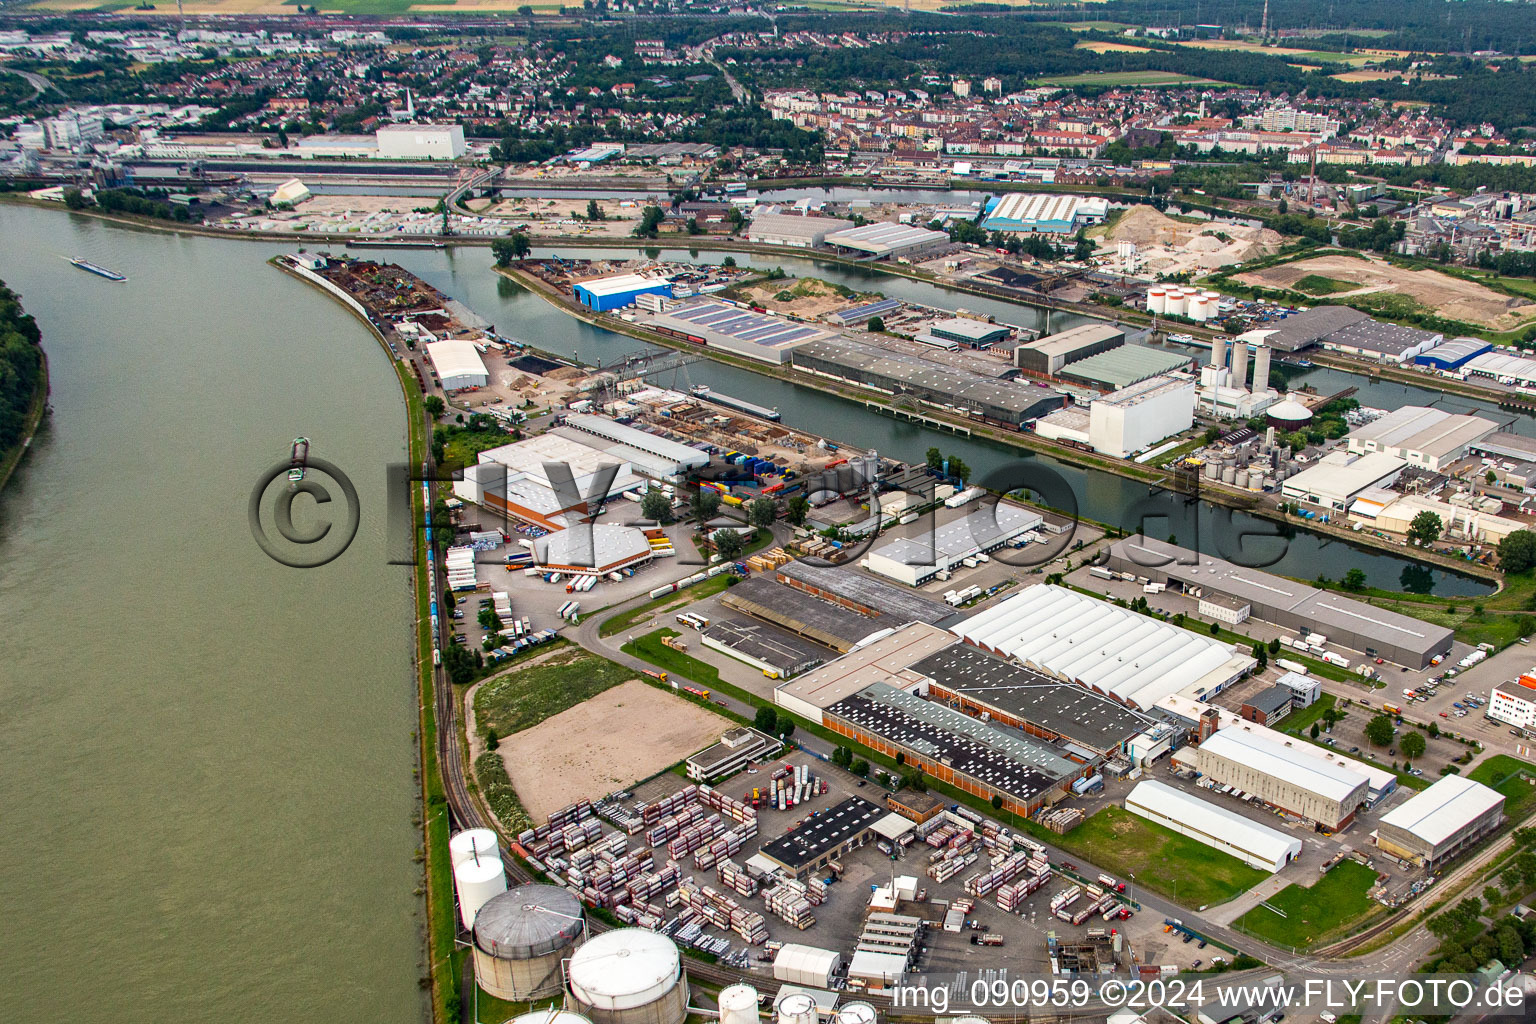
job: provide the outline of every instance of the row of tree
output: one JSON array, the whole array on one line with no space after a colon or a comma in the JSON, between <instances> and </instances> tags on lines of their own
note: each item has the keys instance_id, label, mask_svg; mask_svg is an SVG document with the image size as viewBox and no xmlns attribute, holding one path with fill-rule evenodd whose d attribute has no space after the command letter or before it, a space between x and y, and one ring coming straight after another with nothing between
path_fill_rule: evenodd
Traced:
<instances>
[{"instance_id":1,"label":"row of tree","mask_svg":"<svg viewBox=\"0 0 1536 1024\"><path fill-rule=\"evenodd\" d=\"M43 385L44 377L40 330L32 316L24 312L18 295L0 282L0 458L23 440L30 412Z\"/></svg>"}]
</instances>

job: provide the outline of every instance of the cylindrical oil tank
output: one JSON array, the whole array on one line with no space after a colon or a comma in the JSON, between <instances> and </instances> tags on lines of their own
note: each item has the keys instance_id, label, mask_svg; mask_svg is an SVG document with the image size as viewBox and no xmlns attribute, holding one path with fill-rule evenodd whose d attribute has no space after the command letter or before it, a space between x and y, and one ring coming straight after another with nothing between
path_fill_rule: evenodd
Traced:
<instances>
[{"instance_id":1,"label":"cylindrical oil tank","mask_svg":"<svg viewBox=\"0 0 1536 1024\"><path fill-rule=\"evenodd\" d=\"M1247 489L1249 482L1249 471L1245 469L1238 469L1234 475L1234 485L1239 488Z\"/></svg>"},{"instance_id":2,"label":"cylindrical oil tank","mask_svg":"<svg viewBox=\"0 0 1536 1024\"><path fill-rule=\"evenodd\" d=\"M758 1024L759 1019L758 1010L759 994L753 986L743 983L737 983L724 988L719 992L718 1003L720 1014L720 1024Z\"/></svg>"},{"instance_id":3,"label":"cylindrical oil tank","mask_svg":"<svg viewBox=\"0 0 1536 1024\"><path fill-rule=\"evenodd\" d=\"M1288 398L1269 407L1266 411L1266 421L1280 432L1294 432L1307 424L1312 418L1312 412L1296 400Z\"/></svg>"},{"instance_id":4,"label":"cylindrical oil tank","mask_svg":"<svg viewBox=\"0 0 1536 1024\"><path fill-rule=\"evenodd\" d=\"M1192 319L1202 322L1210 318L1209 301L1202 296L1194 296L1188 299L1188 316Z\"/></svg>"},{"instance_id":5,"label":"cylindrical oil tank","mask_svg":"<svg viewBox=\"0 0 1536 1024\"><path fill-rule=\"evenodd\" d=\"M449 845L452 866L456 868L462 862L473 858L478 854L481 858L502 859L497 835L493 830L484 828L474 828L461 831L452 836Z\"/></svg>"},{"instance_id":6,"label":"cylindrical oil tank","mask_svg":"<svg viewBox=\"0 0 1536 1024\"><path fill-rule=\"evenodd\" d=\"M835 1024L876 1024L877 1015L873 1006L866 1002L856 1001L845 1004L838 1009L834 1017Z\"/></svg>"},{"instance_id":7,"label":"cylindrical oil tank","mask_svg":"<svg viewBox=\"0 0 1536 1024\"><path fill-rule=\"evenodd\" d=\"M597 1024L682 1024L687 1014L688 984L678 947L668 938L641 928L620 928L595 937L582 945L570 959L568 970L570 992L578 1010Z\"/></svg>"},{"instance_id":8,"label":"cylindrical oil tank","mask_svg":"<svg viewBox=\"0 0 1536 1024\"><path fill-rule=\"evenodd\" d=\"M1175 315L1182 316L1186 314L1186 305L1183 290L1177 286L1168 290L1165 299L1165 312L1169 315Z\"/></svg>"},{"instance_id":9,"label":"cylindrical oil tank","mask_svg":"<svg viewBox=\"0 0 1536 1024\"><path fill-rule=\"evenodd\" d=\"M478 911L492 898L506 891L506 878L504 866L500 860L486 857L464 861L454 869L454 878L460 906L461 921L466 929L473 929Z\"/></svg>"},{"instance_id":10,"label":"cylindrical oil tank","mask_svg":"<svg viewBox=\"0 0 1536 1024\"><path fill-rule=\"evenodd\" d=\"M536 1010L512 1018L511 1024L592 1024L589 1020L574 1011L552 1007Z\"/></svg>"},{"instance_id":11,"label":"cylindrical oil tank","mask_svg":"<svg viewBox=\"0 0 1536 1024\"><path fill-rule=\"evenodd\" d=\"M1166 288L1153 288L1148 290L1147 299L1147 309L1149 313L1161 314L1166 312Z\"/></svg>"},{"instance_id":12,"label":"cylindrical oil tank","mask_svg":"<svg viewBox=\"0 0 1536 1024\"><path fill-rule=\"evenodd\" d=\"M583 914L581 902L565 888L543 885L527 885L513 888L490 899L476 917L473 933L473 954L476 977L482 989L499 999L516 1003L558 995L562 988L561 963L575 947L583 932ZM560 1024L583 1024L579 1017L572 1021L561 1020Z\"/></svg>"},{"instance_id":13,"label":"cylindrical oil tank","mask_svg":"<svg viewBox=\"0 0 1536 1024\"><path fill-rule=\"evenodd\" d=\"M1221 472L1221 482L1228 484L1232 484L1235 480L1236 470L1234 466L1224 466Z\"/></svg>"},{"instance_id":14,"label":"cylindrical oil tank","mask_svg":"<svg viewBox=\"0 0 1536 1024\"><path fill-rule=\"evenodd\" d=\"M818 1018L817 1006L813 997L803 992L792 992L780 997L775 1006L776 1024L817 1024Z\"/></svg>"},{"instance_id":15,"label":"cylindrical oil tank","mask_svg":"<svg viewBox=\"0 0 1536 1024\"><path fill-rule=\"evenodd\" d=\"M1204 476L1208 479L1214 480L1219 477L1220 469L1219 463L1212 461L1207 461L1204 466Z\"/></svg>"},{"instance_id":16,"label":"cylindrical oil tank","mask_svg":"<svg viewBox=\"0 0 1536 1024\"><path fill-rule=\"evenodd\" d=\"M992 1024L987 1018L974 1015L967 1015L954 1018L944 1023L947 1024Z\"/></svg>"}]
</instances>

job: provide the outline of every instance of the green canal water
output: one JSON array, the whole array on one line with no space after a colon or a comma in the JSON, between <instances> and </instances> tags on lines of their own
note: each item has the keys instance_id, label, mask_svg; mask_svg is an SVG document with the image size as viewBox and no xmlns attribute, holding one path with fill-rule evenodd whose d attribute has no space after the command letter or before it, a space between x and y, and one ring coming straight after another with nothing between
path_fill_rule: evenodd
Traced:
<instances>
[{"instance_id":1,"label":"green canal water","mask_svg":"<svg viewBox=\"0 0 1536 1024\"><path fill-rule=\"evenodd\" d=\"M366 330L332 300L263 263L275 246L135 232L57 213L0 206L0 274L40 322L52 368L52 421L0 501L0 741L6 777L0 791L0 1020L162 1024L167 1021L416 1022L422 1015L414 765L415 700L410 671L408 570L385 564L383 465L404 456L403 402L386 357ZM358 488L362 523L353 545L331 565L308 571L283 568L259 553L246 520L246 501L259 473L286 457L297 434L350 475ZM118 285L74 269L61 256L81 256L130 276Z\"/></svg>"}]
</instances>

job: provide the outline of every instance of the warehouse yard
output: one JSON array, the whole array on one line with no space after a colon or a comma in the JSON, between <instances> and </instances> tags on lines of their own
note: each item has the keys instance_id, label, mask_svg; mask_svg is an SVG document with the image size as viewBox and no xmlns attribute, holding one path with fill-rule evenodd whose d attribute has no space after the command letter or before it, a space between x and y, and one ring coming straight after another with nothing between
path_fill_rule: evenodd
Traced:
<instances>
[{"instance_id":1,"label":"warehouse yard","mask_svg":"<svg viewBox=\"0 0 1536 1024\"><path fill-rule=\"evenodd\" d=\"M1235 281L1264 288L1295 288L1297 283L1308 277L1326 278L1355 285L1355 289L1335 293L1332 298L1353 298L1382 293L1401 295L1438 315L1501 331L1514 329L1536 318L1536 304L1497 292L1480 284L1428 270L1413 270L1395 266L1382 259L1333 254L1238 274Z\"/></svg>"},{"instance_id":2,"label":"warehouse yard","mask_svg":"<svg viewBox=\"0 0 1536 1024\"><path fill-rule=\"evenodd\" d=\"M614 687L500 741L498 747L518 795L536 821L577 800L598 798L637 780L648 777L717 740L732 723L704 707L635 679Z\"/></svg>"}]
</instances>

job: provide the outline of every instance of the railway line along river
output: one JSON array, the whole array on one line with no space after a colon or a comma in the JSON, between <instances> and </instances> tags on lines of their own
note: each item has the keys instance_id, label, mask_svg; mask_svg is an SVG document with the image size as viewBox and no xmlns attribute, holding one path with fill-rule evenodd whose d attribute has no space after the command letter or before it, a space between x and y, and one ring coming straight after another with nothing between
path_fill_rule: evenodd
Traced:
<instances>
[{"instance_id":1,"label":"railway line along river","mask_svg":"<svg viewBox=\"0 0 1536 1024\"><path fill-rule=\"evenodd\" d=\"M53 211L0 205L0 273L41 324L53 369L52 418L0 502L0 748L7 752L8 783L0 792L0 905L5 908L0 1020L152 1023L176 1019L417 1021L422 1014L418 846L408 570L386 565L384 466L405 456L404 407L384 354L364 327L330 298L264 263L291 246L135 230ZM789 423L916 462L930 445L966 459L978 477L1023 458L1054 469L1071 485L1084 516L1117 522L1146 486L1112 475L894 420L824 393L704 360L667 385L705 384L779 408ZM296 434L353 477L362 511L358 537L340 558L316 570L288 569L264 557L252 539L245 504L260 473L285 458ZM401 263L515 336L550 351L608 363L644 344L580 322L491 271L485 247L369 252ZM1405 570L1446 596L1487 592L1486 584L1300 532L1275 570L1305 577L1362 567L1376 586L1396 587ZM777 257L765 263L942 306L987 310L1030 327L1037 312L858 269ZM1185 541L1214 527L1209 506L1178 504L1165 528ZM123 285L76 271L60 256L79 256L128 275Z\"/></svg>"},{"instance_id":2,"label":"railway line along river","mask_svg":"<svg viewBox=\"0 0 1536 1024\"><path fill-rule=\"evenodd\" d=\"M40 323L51 360L53 415L0 501L0 733L7 778L0 790L0 899L6 930L0 949L0 1020L159 1024L169 1020L418 1022L422 1016L418 846L408 569L385 564L384 464L404 457L404 404L384 353L364 327L328 297L263 264L277 246L139 232L49 211L0 206L0 273ZM246 519L246 501L260 473L286 457L299 433L355 481L362 525L347 553L319 570L287 569L260 554ZM80 256L129 276L121 285L73 269L61 256Z\"/></svg>"}]
</instances>

